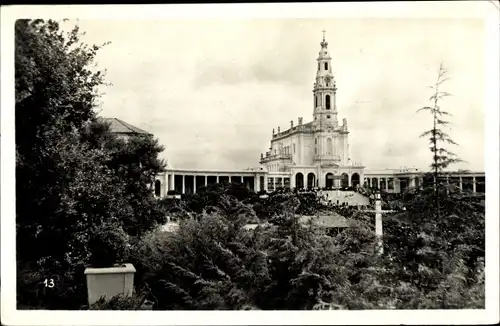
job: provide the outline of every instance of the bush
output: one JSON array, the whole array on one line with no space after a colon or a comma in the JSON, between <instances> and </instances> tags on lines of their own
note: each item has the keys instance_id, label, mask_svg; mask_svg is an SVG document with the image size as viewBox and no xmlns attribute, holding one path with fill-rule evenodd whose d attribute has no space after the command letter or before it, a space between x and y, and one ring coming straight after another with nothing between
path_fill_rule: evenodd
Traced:
<instances>
[{"instance_id":1,"label":"bush","mask_svg":"<svg viewBox=\"0 0 500 326\"><path fill-rule=\"evenodd\" d=\"M138 296L136 295L132 296L128 296L118 295L109 299L102 297L88 308L90 310L140 310L144 302L145 298L144 296Z\"/></svg>"},{"instance_id":2,"label":"bush","mask_svg":"<svg viewBox=\"0 0 500 326\"><path fill-rule=\"evenodd\" d=\"M105 224L98 228L97 228L91 237L88 245L88 249L91 254L89 262L92 267L97 268L103 268L113 266L120 263L124 263L128 256L129 242L129 237L119 225L115 224Z\"/></svg>"}]
</instances>

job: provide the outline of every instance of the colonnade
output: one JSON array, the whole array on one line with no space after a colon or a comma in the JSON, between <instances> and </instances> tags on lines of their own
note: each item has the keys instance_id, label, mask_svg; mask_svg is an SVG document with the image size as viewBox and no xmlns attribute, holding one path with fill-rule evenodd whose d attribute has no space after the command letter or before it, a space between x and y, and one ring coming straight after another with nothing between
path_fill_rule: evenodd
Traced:
<instances>
[{"instance_id":1,"label":"colonnade","mask_svg":"<svg viewBox=\"0 0 500 326\"><path fill-rule=\"evenodd\" d=\"M157 197L164 197L170 191L175 191L176 194L183 194L196 193L201 187L205 187L211 184L219 184L238 183L246 186L247 188L256 192L263 190L267 190L267 176L262 173L239 173L235 172L223 173L207 173L197 172L193 173L185 172L168 172L157 177L155 183L154 192Z\"/></svg>"},{"instance_id":2,"label":"colonnade","mask_svg":"<svg viewBox=\"0 0 500 326\"><path fill-rule=\"evenodd\" d=\"M292 175L281 175L262 172L227 172L211 173L180 171L167 171L167 173L157 176L154 186L154 192L157 197L165 197L169 191L173 191L177 194L196 193L199 188L212 184L220 183L224 184L231 183L239 183L256 192L262 191L271 192L279 188L296 188L300 186L297 182L301 182L303 188L307 188L311 183L314 187L318 186L318 179L315 173L304 174L299 172ZM360 175L354 172L351 176L345 174L335 175L327 181L331 177L329 172L322 178L320 187L329 186L335 188L347 185L352 186L362 180L365 186L375 188L389 192L399 193L408 188L417 188L424 185L423 175L390 176L386 175ZM448 184L455 184L460 191L485 193L485 176L482 174L458 175L451 174L445 177ZM356 174L356 183L352 178Z\"/></svg>"},{"instance_id":3,"label":"colonnade","mask_svg":"<svg viewBox=\"0 0 500 326\"><path fill-rule=\"evenodd\" d=\"M386 191L399 193L400 192L407 188L418 188L424 186L424 181L423 176L417 175L400 177L394 176L394 177L370 175L364 178L364 185L368 187ZM467 191L475 193L478 192L485 193L485 175L455 175L451 174L446 176L446 184L456 184L460 191Z\"/></svg>"}]
</instances>

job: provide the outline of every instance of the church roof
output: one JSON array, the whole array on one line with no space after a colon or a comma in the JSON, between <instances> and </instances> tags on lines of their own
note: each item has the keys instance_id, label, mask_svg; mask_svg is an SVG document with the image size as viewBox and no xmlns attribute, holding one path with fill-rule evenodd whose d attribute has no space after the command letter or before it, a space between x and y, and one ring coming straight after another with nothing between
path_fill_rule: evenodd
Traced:
<instances>
[{"instance_id":1,"label":"church roof","mask_svg":"<svg viewBox=\"0 0 500 326\"><path fill-rule=\"evenodd\" d=\"M123 134L142 134L146 135L150 134L150 133L134 126L127 123L126 122L116 118L100 118L102 121L108 123L110 126L110 130L112 133Z\"/></svg>"}]
</instances>

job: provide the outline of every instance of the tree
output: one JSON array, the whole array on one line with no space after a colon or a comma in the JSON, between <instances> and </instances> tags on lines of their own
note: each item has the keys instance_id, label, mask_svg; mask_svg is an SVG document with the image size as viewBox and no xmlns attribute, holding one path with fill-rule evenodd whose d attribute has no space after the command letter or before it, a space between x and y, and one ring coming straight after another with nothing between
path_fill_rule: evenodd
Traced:
<instances>
[{"instance_id":1,"label":"tree","mask_svg":"<svg viewBox=\"0 0 500 326\"><path fill-rule=\"evenodd\" d=\"M69 180L85 178L91 185L104 187L109 183L104 183L108 178L105 174L100 177L101 170L92 163L104 158L106 154L98 149L92 149L79 142L79 134L95 114L93 110L96 103L97 87L104 83L102 71L93 72L88 68L100 46L88 47L78 43L79 32L77 27L66 35L60 30L58 22L38 20L17 20L15 27L15 61L16 101L15 116L16 130L16 221L18 226L17 243L17 257L36 262L59 265L65 256L56 254L62 249L58 240L64 243L68 224L73 223L65 214L61 214L66 193L71 190ZM60 231L50 236L46 230L60 223ZM83 171L93 171L85 176ZM102 189L105 193L109 189Z\"/></svg>"},{"instance_id":2,"label":"tree","mask_svg":"<svg viewBox=\"0 0 500 326\"><path fill-rule=\"evenodd\" d=\"M46 307L78 307L85 298L83 268L90 263L97 265L111 265L126 259L128 237L142 234L165 219L151 191L154 175L162 170L164 164L157 156L163 149L153 137L139 137L123 142L109 132L109 126L100 122L95 113L100 87L105 86L104 73L92 67L95 56L101 46L89 46L79 41L80 34L77 27L65 34L56 21L30 20L18 20L15 27L16 129L16 231L18 273L27 276L18 278L18 302L37 305L37 298L29 295L44 278L57 278L56 286L46 293L43 301ZM114 244L109 248L102 248L103 244Z\"/></svg>"},{"instance_id":3,"label":"tree","mask_svg":"<svg viewBox=\"0 0 500 326\"><path fill-rule=\"evenodd\" d=\"M446 97L451 96L451 94L440 90L441 84L448 80L447 71L441 62L438 73L438 77L435 85L429 87L435 91L429 100L432 102L432 106L425 106L417 110L417 112L426 111L431 114L433 121L432 129L428 130L421 134L421 137L429 137L430 151L433 153L431 166L434 179L435 205L439 216L439 202L438 197L442 187L442 182L441 177L443 170L453 164L463 161L457 157L457 155L443 147L443 144L448 144L457 145L443 129L443 127L451 123L443 118L452 115L440 107L440 101Z\"/></svg>"}]
</instances>

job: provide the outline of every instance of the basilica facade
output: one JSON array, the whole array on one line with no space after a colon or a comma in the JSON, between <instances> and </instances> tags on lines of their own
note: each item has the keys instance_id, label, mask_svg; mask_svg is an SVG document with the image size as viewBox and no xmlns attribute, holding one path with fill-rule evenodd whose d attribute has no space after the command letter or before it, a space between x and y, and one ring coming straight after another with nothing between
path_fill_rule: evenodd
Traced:
<instances>
[{"instance_id":1,"label":"basilica facade","mask_svg":"<svg viewBox=\"0 0 500 326\"><path fill-rule=\"evenodd\" d=\"M328 43L323 36L319 54L317 58L317 69L312 91L312 121L304 123L303 118L299 117L296 126L292 120L288 129L283 131L278 127L277 133L273 128L269 151L261 154L260 163L268 173L268 183L267 188L271 190L280 187L305 188L317 187L321 188L358 187L364 178L364 166L351 160L349 153L349 145L348 140L349 130L346 118L342 119L342 124L339 123L337 104L337 87L335 79L332 73L331 57L328 50Z\"/></svg>"}]
</instances>

